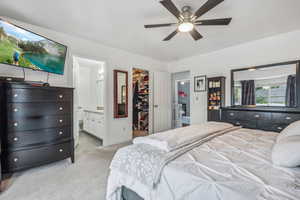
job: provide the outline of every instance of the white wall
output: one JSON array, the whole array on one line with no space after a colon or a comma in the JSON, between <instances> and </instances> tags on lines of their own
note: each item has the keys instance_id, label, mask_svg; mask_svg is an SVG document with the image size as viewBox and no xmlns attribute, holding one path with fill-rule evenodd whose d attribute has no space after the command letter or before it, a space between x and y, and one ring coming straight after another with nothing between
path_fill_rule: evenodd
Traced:
<instances>
[{"instance_id":1,"label":"white wall","mask_svg":"<svg viewBox=\"0 0 300 200\"><path fill-rule=\"evenodd\" d=\"M255 66L295 60L300 59L300 30L292 32L278 35L251 42L228 48L207 54L195 56L174 62L170 63L168 67L170 72L191 71L191 77L199 75L207 75L208 77L219 76L226 76L226 104L230 106L230 71L231 69ZM206 121L207 117L207 93L194 93L193 83L192 85L191 90L191 117L192 123L198 123ZM199 45L201 45L200 41Z\"/></svg>"},{"instance_id":2,"label":"white wall","mask_svg":"<svg viewBox=\"0 0 300 200\"><path fill-rule=\"evenodd\" d=\"M130 140L132 137L132 113L129 112L129 117L124 119L113 119L113 69L121 69L129 72L129 111L132 110L132 96L131 71L133 67L149 70L151 74L154 71L167 71L167 64L155 60L150 58L134 54L121 50L109 47L87 40L71 36L46 29L7 18L8 17L1 17L15 24L52 39L53 40L59 42L68 46L68 57L66 63L64 76L55 75L51 75L49 81L52 86L64 86L73 87L72 60L72 56L75 55L84 58L101 61L105 62L107 73L107 83L106 88L107 94L105 100L108 106L107 111L107 132L108 136L106 145L114 144ZM22 69L0 64L0 76L22 76ZM46 73L27 70L26 71L27 80L46 81Z\"/></svg>"},{"instance_id":3,"label":"white wall","mask_svg":"<svg viewBox=\"0 0 300 200\"><path fill-rule=\"evenodd\" d=\"M75 55L81 57L105 62L107 73L106 72L107 80L106 89L107 93L105 100L108 106L107 111L107 132L108 136L106 145L123 142L131 139L132 135L132 113L129 112L129 117L124 119L113 119L113 69L127 70L129 73L129 111L132 110L132 68L140 68L150 71L150 81L154 71L165 71L167 64L150 58L134 54L121 50L105 46L94 42L60 33L6 18L8 20L16 24L52 39L68 46L68 52L64 76L56 75L51 75L49 81L52 86L64 86L73 87L73 73L72 75L73 65L72 56ZM226 90L227 90L226 101L228 106L230 103L230 69L282 62L292 60L300 59L300 30L288 33L279 35L247 43L207 54L188 58L168 64L170 72L191 71L191 77L198 75L206 75L209 77L222 75L227 77ZM193 93L193 85L191 88L191 111L192 123L202 122L206 120L206 93ZM0 64L0 76L22 76L22 69ZM46 73L26 70L26 76L27 80L46 81Z\"/></svg>"},{"instance_id":4,"label":"white wall","mask_svg":"<svg viewBox=\"0 0 300 200\"><path fill-rule=\"evenodd\" d=\"M79 67L78 87L78 105L84 109L91 109L90 106L90 98L91 92L90 87L91 83L90 79L91 69L90 69L86 67Z\"/></svg>"}]
</instances>

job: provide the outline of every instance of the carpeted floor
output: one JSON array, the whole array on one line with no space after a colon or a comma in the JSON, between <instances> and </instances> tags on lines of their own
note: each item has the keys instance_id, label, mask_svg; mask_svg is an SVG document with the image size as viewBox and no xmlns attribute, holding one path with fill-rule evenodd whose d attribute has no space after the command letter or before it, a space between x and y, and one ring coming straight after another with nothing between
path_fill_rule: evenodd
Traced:
<instances>
[{"instance_id":1,"label":"carpeted floor","mask_svg":"<svg viewBox=\"0 0 300 200\"><path fill-rule=\"evenodd\" d=\"M82 133L80 135L80 143L76 151L76 157L75 164L71 164L70 159L63 161L15 174L11 180L9 188L0 195L0 199L7 200L105 200L105 195L107 178L109 170L109 165L112 158L117 149L128 144L119 145L105 148L99 146L101 145L101 141L94 138L86 134Z\"/></svg>"}]
</instances>

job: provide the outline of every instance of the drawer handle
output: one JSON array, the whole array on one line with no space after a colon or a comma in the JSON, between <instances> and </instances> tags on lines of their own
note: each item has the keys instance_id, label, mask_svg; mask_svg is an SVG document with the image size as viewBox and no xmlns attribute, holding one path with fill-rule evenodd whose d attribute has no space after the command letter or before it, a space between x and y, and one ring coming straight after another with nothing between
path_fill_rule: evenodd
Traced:
<instances>
[{"instance_id":1,"label":"drawer handle","mask_svg":"<svg viewBox=\"0 0 300 200\"><path fill-rule=\"evenodd\" d=\"M64 121L61 119L58 121L61 123Z\"/></svg>"},{"instance_id":2,"label":"drawer handle","mask_svg":"<svg viewBox=\"0 0 300 200\"><path fill-rule=\"evenodd\" d=\"M18 94L14 94L14 98L18 97Z\"/></svg>"},{"instance_id":3,"label":"drawer handle","mask_svg":"<svg viewBox=\"0 0 300 200\"><path fill-rule=\"evenodd\" d=\"M19 161L19 159L18 158L14 158L13 160L15 163Z\"/></svg>"},{"instance_id":4,"label":"drawer handle","mask_svg":"<svg viewBox=\"0 0 300 200\"><path fill-rule=\"evenodd\" d=\"M291 120L293 118L290 117L286 117L286 120Z\"/></svg>"},{"instance_id":5,"label":"drawer handle","mask_svg":"<svg viewBox=\"0 0 300 200\"><path fill-rule=\"evenodd\" d=\"M62 99L63 97L62 93L61 95L60 93L59 98Z\"/></svg>"},{"instance_id":6,"label":"drawer handle","mask_svg":"<svg viewBox=\"0 0 300 200\"><path fill-rule=\"evenodd\" d=\"M13 137L15 138L12 140L17 141L20 139L18 137Z\"/></svg>"},{"instance_id":7,"label":"drawer handle","mask_svg":"<svg viewBox=\"0 0 300 200\"><path fill-rule=\"evenodd\" d=\"M277 127L278 130L282 130L284 128L280 127Z\"/></svg>"},{"instance_id":8,"label":"drawer handle","mask_svg":"<svg viewBox=\"0 0 300 200\"><path fill-rule=\"evenodd\" d=\"M14 124L14 127L17 127L18 125L18 123L16 121Z\"/></svg>"},{"instance_id":9,"label":"drawer handle","mask_svg":"<svg viewBox=\"0 0 300 200\"><path fill-rule=\"evenodd\" d=\"M63 152L63 149L59 149L59 152Z\"/></svg>"},{"instance_id":10,"label":"drawer handle","mask_svg":"<svg viewBox=\"0 0 300 200\"><path fill-rule=\"evenodd\" d=\"M18 112L19 110L16 108L14 108L14 112Z\"/></svg>"},{"instance_id":11,"label":"drawer handle","mask_svg":"<svg viewBox=\"0 0 300 200\"><path fill-rule=\"evenodd\" d=\"M63 135L63 131L59 131L59 135Z\"/></svg>"},{"instance_id":12,"label":"drawer handle","mask_svg":"<svg viewBox=\"0 0 300 200\"><path fill-rule=\"evenodd\" d=\"M260 118L260 115L255 115L255 118Z\"/></svg>"},{"instance_id":13,"label":"drawer handle","mask_svg":"<svg viewBox=\"0 0 300 200\"><path fill-rule=\"evenodd\" d=\"M63 107L59 107L59 110L62 111L63 109Z\"/></svg>"},{"instance_id":14,"label":"drawer handle","mask_svg":"<svg viewBox=\"0 0 300 200\"><path fill-rule=\"evenodd\" d=\"M230 116L234 116L234 113L230 113Z\"/></svg>"}]
</instances>

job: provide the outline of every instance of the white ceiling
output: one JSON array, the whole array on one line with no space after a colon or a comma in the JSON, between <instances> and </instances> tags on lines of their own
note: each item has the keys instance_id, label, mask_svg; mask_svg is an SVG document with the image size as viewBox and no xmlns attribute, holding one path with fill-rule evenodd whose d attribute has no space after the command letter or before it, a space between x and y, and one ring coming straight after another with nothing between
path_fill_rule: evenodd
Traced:
<instances>
[{"instance_id":1,"label":"white ceiling","mask_svg":"<svg viewBox=\"0 0 300 200\"><path fill-rule=\"evenodd\" d=\"M161 40L176 29L171 27L147 30L143 29L144 24L176 22L176 19L164 8L160 5L158 0L0 0L0 14L6 16L22 21L51 29L57 31L81 37L113 47L118 48L164 61L171 61L198 54L206 53L253 40L281 33L292 31L300 28L300 0L226 0L221 4L202 17L202 19L230 17L234 17L229 27L222 27L202 26L197 29L205 38L196 42L187 34L182 33L176 36L169 42L164 42ZM176 5L180 8L185 5L190 5L195 10L199 8L206 0L173 0Z\"/></svg>"}]
</instances>

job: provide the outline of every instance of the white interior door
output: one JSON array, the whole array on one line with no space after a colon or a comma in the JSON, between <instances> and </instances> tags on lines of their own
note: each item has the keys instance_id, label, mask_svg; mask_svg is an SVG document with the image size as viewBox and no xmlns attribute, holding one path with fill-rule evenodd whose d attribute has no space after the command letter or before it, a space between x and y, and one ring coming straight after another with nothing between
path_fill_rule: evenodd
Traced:
<instances>
[{"instance_id":1,"label":"white interior door","mask_svg":"<svg viewBox=\"0 0 300 200\"><path fill-rule=\"evenodd\" d=\"M153 88L153 127L154 133L155 133L171 129L171 81L171 77L170 73L164 72L154 72L154 74L153 81L154 79Z\"/></svg>"}]
</instances>

